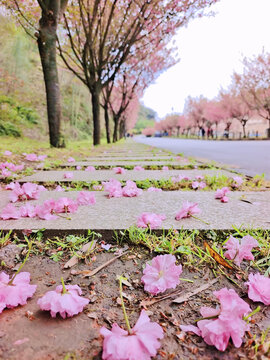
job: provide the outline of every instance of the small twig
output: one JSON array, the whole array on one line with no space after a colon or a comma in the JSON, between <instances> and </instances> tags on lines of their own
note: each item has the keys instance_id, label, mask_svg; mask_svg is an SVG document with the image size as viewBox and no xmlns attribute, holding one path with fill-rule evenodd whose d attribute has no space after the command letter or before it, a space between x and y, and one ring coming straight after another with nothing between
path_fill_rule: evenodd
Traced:
<instances>
[{"instance_id":1,"label":"small twig","mask_svg":"<svg viewBox=\"0 0 270 360\"><path fill-rule=\"evenodd\" d=\"M190 299L189 298L207 289L220 280L218 279L220 278L216 278L212 280L196 289L185 294L173 300L174 303L181 303L186 301Z\"/></svg>"},{"instance_id":2,"label":"small twig","mask_svg":"<svg viewBox=\"0 0 270 360\"><path fill-rule=\"evenodd\" d=\"M130 251L127 251L113 258L101 265L95 269L91 271L84 271L82 272L84 277L90 277L94 275L104 268L111 264L112 263L116 260L124 255L125 255Z\"/></svg>"}]
</instances>

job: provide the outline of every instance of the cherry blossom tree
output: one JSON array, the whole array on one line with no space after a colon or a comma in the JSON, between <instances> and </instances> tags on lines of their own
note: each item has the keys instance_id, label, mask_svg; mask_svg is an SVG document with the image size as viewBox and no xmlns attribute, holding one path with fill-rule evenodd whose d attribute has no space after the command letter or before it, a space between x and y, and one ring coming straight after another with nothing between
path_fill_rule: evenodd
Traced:
<instances>
[{"instance_id":1,"label":"cherry blossom tree","mask_svg":"<svg viewBox=\"0 0 270 360\"><path fill-rule=\"evenodd\" d=\"M211 124L215 125L216 131L216 138L217 136L217 131L218 125L222 122L226 121L230 116L229 112L228 111L220 102L212 100L213 101L208 101L206 102L204 110L205 116L211 127Z\"/></svg>"},{"instance_id":2,"label":"cherry blossom tree","mask_svg":"<svg viewBox=\"0 0 270 360\"><path fill-rule=\"evenodd\" d=\"M202 96L201 96L197 98L193 98L189 96L186 100L184 109L184 113L188 116L189 122L192 122L193 126L197 127L200 131L202 129L206 122L207 121L205 111L205 104L207 103L207 99Z\"/></svg>"},{"instance_id":3,"label":"cherry blossom tree","mask_svg":"<svg viewBox=\"0 0 270 360\"><path fill-rule=\"evenodd\" d=\"M270 137L270 55L264 52L259 55L252 58L245 58L243 61L244 69L242 74L234 73L233 78L233 85L245 102L250 109L258 114L269 122L269 127L267 131L267 136Z\"/></svg>"},{"instance_id":4,"label":"cherry blossom tree","mask_svg":"<svg viewBox=\"0 0 270 360\"><path fill-rule=\"evenodd\" d=\"M158 46L160 42L168 43L179 27L187 24L190 19L198 16L202 16L205 9L218 0L142 0L134 1L114 0L110 1L104 0L74 0L65 13L65 22L64 31L68 38L61 38L59 42L60 54L68 69L72 71L88 88L91 93L94 131L93 140L95 145L100 144L100 96L103 88L113 81L123 65L131 58L136 57L138 50L147 49L148 45Z\"/></svg>"},{"instance_id":5,"label":"cherry blossom tree","mask_svg":"<svg viewBox=\"0 0 270 360\"><path fill-rule=\"evenodd\" d=\"M57 39L57 31L62 17L69 0L30 0L26 1L22 0L1 0L0 4L4 5L15 18L18 22L31 37L37 41L44 77L47 102L47 108L50 142L51 146L60 147L64 145L60 132L61 124L61 111L60 90L57 65L56 47Z\"/></svg>"},{"instance_id":6,"label":"cherry blossom tree","mask_svg":"<svg viewBox=\"0 0 270 360\"><path fill-rule=\"evenodd\" d=\"M228 129L227 129L229 132L229 128L232 122L231 119L236 119L241 122L243 129L244 139L246 136L245 126L252 115L252 112L247 104L240 95L238 95L234 93L230 89L230 93L223 93L221 96L221 105L223 109L227 114L228 118L227 118L226 122Z\"/></svg>"}]
</instances>

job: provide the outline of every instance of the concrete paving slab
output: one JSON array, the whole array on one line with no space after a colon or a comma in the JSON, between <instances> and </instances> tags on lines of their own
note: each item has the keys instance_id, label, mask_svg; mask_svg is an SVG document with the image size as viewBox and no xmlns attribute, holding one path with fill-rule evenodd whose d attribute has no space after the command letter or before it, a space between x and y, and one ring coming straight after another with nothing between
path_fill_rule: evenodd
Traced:
<instances>
[{"instance_id":1,"label":"concrete paving slab","mask_svg":"<svg viewBox=\"0 0 270 360\"><path fill-rule=\"evenodd\" d=\"M251 192L245 194L247 199L254 204L251 204L241 201L240 197L244 192L234 192L229 194L229 203L222 203L214 198L214 192L189 192L176 191L172 192L150 193L144 192L140 197L128 198L107 198L104 192L95 192L96 200L96 205L81 206L76 213L70 215L71 220L60 218L54 220L48 221L36 219L24 218L17 220L12 220L0 221L0 229L7 230L40 229L45 228L55 233L60 233L66 231L79 232L90 229L97 231L106 231L112 233L112 230L122 230L134 225L142 212L149 212L166 215L166 219L163 223L163 229L169 229L173 227L177 229L206 229L225 230L232 229L233 225L238 227L247 228L253 228L270 229L270 192ZM197 202L201 212L198 217L210 224L208 225L193 218L189 218L176 221L175 216L180 209L184 201ZM54 191L41 193L40 199L36 201L29 201L34 205L50 198L57 199L64 196L76 199L78 192L71 192L61 193ZM0 212L8 202L8 191L3 191L0 201ZM17 202L14 206L21 206Z\"/></svg>"},{"instance_id":2,"label":"concrete paving slab","mask_svg":"<svg viewBox=\"0 0 270 360\"><path fill-rule=\"evenodd\" d=\"M81 166L86 167L91 165L92 166L114 166L114 167L118 166L122 167L127 166L134 166L139 165L144 167L145 166L161 166L159 167L171 165L172 166L183 166L194 165L188 161L161 161L163 160L157 161L145 161L136 159L135 161L121 160L107 159L106 162L104 158L104 160L96 161L81 161L70 163L65 163L60 166L63 167L68 167Z\"/></svg>"},{"instance_id":3,"label":"concrete paving slab","mask_svg":"<svg viewBox=\"0 0 270 360\"><path fill-rule=\"evenodd\" d=\"M194 179L198 175L208 175L213 176L224 175L230 177L236 175L226 170L200 170L196 169L194 170L147 170L141 171L131 170L127 170L125 174L115 174L113 170L99 170L91 172L87 171L81 171L76 170L72 171L73 177L69 179L64 178L64 174L68 171L55 170L49 171L43 171L37 172L33 175L24 177L17 181L22 182L30 182L34 181L39 182L58 182L91 181L104 181L113 178L120 180L137 180L139 181L147 179L152 180L169 179L174 176L179 176L179 175L192 177L190 178Z\"/></svg>"},{"instance_id":4,"label":"concrete paving slab","mask_svg":"<svg viewBox=\"0 0 270 360\"><path fill-rule=\"evenodd\" d=\"M132 161L136 160L141 161L141 160L148 161L187 161L183 158L177 160L176 157L168 156L154 157L147 155L138 156L134 155L135 156L121 156L117 157L115 156L109 157L111 156L97 157L90 157L82 160L85 161L112 161L110 160L119 161Z\"/></svg>"},{"instance_id":5,"label":"concrete paving slab","mask_svg":"<svg viewBox=\"0 0 270 360\"><path fill-rule=\"evenodd\" d=\"M155 155L151 153L144 153L146 152L140 153L132 152L130 153L125 152L121 153L109 153L101 154L103 153L97 154L94 155L96 156L90 156L89 159L96 158L100 159L101 158L135 158L156 158L154 159L163 158L176 158L176 156L170 156L170 155L165 153L163 154L159 154Z\"/></svg>"}]
</instances>

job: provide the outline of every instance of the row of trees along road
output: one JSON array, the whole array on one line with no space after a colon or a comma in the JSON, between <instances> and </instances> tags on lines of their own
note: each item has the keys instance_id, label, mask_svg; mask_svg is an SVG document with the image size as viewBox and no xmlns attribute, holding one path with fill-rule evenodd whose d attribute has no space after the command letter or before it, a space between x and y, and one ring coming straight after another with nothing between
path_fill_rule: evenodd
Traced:
<instances>
[{"instance_id":1,"label":"row of trees along road","mask_svg":"<svg viewBox=\"0 0 270 360\"><path fill-rule=\"evenodd\" d=\"M178 137L181 129L182 133L188 135L191 130L206 128L211 131L215 129L216 135L218 126L221 123L225 124L225 130L229 132L233 119L237 119L241 124L243 129L244 139L246 136L246 125L252 117L259 117L268 122L267 137L270 138L270 54L264 53L250 58L244 58L243 63L243 72L233 74L231 84L227 90L221 90L216 99L208 100L202 96L197 98L187 97L183 114L170 114L155 125L155 128L149 128L142 131L146 135L153 135L156 131L167 132L170 134L176 129Z\"/></svg>"},{"instance_id":2,"label":"row of trees along road","mask_svg":"<svg viewBox=\"0 0 270 360\"><path fill-rule=\"evenodd\" d=\"M111 141L108 117L112 114L114 122L113 142L125 131L125 121L132 118L131 114L144 90L158 75L162 71L173 65L176 60L174 49L167 46L178 28L187 24L190 19L204 14L204 10L219 0L68 0L0 0L0 5L4 6L11 13L30 36L37 40L44 77L47 101L47 108L50 140L50 144L55 147L61 147L61 112L60 91L57 67L57 51L68 69L87 86L91 95L93 118L93 143L97 146L100 142L100 106L104 107L107 141Z\"/></svg>"}]
</instances>

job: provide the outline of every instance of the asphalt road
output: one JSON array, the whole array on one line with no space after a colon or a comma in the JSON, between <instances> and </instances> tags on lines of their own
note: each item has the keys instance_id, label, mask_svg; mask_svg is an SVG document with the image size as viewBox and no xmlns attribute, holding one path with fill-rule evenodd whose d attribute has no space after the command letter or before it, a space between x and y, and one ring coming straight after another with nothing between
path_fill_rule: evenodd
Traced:
<instances>
[{"instance_id":1,"label":"asphalt road","mask_svg":"<svg viewBox=\"0 0 270 360\"><path fill-rule=\"evenodd\" d=\"M164 149L168 150L174 153L184 153L185 156L192 156L198 158L212 160L228 165L231 167L239 169L239 171L251 176L258 174L265 174L266 178L270 179L270 140L259 141L225 141L203 140L182 139L160 138L147 138L143 136L139 136L135 138L135 140L142 143Z\"/></svg>"}]
</instances>

